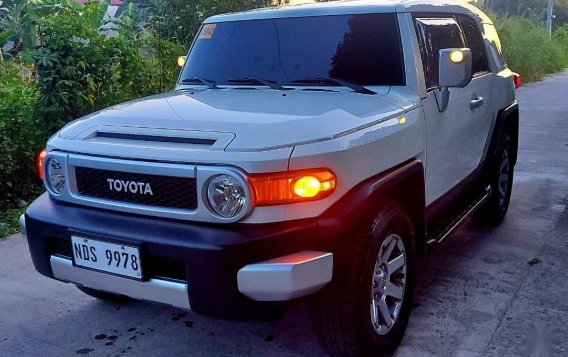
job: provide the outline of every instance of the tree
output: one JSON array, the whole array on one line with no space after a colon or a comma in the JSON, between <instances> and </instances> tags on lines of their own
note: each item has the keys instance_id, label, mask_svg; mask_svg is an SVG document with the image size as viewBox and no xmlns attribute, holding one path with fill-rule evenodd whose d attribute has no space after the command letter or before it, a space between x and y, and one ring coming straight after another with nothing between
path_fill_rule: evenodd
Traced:
<instances>
[{"instance_id":1,"label":"tree","mask_svg":"<svg viewBox=\"0 0 568 357\"><path fill-rule=\"evenodd\" d=\"M548 0L479 0L474 3L487 11L495 14L501 17L516 16L528 17L536 19L537 21L544 22L546 18L546 10ZM561 26L568 23L568 0L554 0L554 26Z\"/></svg>"},{"instance_id":2,"label":"tree","mask_svg":"<svg viewBox=\"0 0 568 357\"><path fill-rule=\"evenodd\" d=\"M34 45L36 40L36 23L37 17L31 3L23 1L11 1L4 4L6 7L0 9L0 29L6 33L2 42L9 40L13 42L13 45L11 51L16 51L23 46L29 47Z\"/></svg>"},{"instance_id":3,"label":"tree","mask_svg":"<svg viewBox=\"0 0 568 357\"><path fill-rule=\"evenodd\" d=\"M0 45L8 41L12 41L13 45L10 51L13 55L23 49L29 49L34 48L37 44L37 26L39 19L66 9L80 10L85 6L73 0L6 0L0 2L0 6L5 6L0 8L0 30L4 33L0 35ZM109 5L109 0L102 0L98 6L96 16L91 19L93 25L100 26Z\"/></svg>"},{"instance_id":4,"label":"tree","mask_svg":"<svg viewBox=\"0 0 568 357\"><path fill-rule=\"evenodd\" d=\"M149 27L156 31L163 38L173 40L188 46L192 41L200 26L204 19L210 16L222 13L235 12L276 5L280 5L288 2L288 0L166 0L125 0L119 9L116 16L126 17L128 21L136 20L134 22L145 27Z\"/></svg>"}]
</instances>

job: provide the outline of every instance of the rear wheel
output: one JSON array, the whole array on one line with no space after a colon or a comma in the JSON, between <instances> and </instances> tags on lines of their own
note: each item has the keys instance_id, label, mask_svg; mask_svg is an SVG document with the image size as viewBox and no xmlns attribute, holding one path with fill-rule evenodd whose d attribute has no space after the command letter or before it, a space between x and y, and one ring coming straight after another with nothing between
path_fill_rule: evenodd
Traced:
<instances>
[{"instance_id":1,"label":"rear wheel","mask_svg":"<svg viewBox=\"0 0 568 357\"><path fill-rule=\"evenodd\" d=\"M334 280L330 286L319 296L313 307L315 327L323 346L334 356L376 356L393 350L400 343L407 326L413 294L415 249L411 223L400 207L393 206L378 214L370 223L349 242L350 251L346 259L338 259Z\"/></svg>"},{"instance_id":2,"label":"rear wheel","mask_svg":"<svg viewBox=\"0 0 568 357\"><path fill-rule=\"evenodd\" d=\"M475 213L474 218L477 224L492 226L500 224L504 219L508 210L511 196L513 182L514 168L514 164L512 160L513 156L513 148L511 139L509 135L505 134L501 140L497 155L497 159L491 170L489 179L491 188L491 195L487 202Z\"/></svg>"},{"instance_id":3,"label":"rear wheel","mask_svg":"<svg viewBox=\"0 0 568 357\"><path fill-rule=\"evenodd\" d=\"M116 294L111 293L90 288L82 286L77 285L77 288L84 293L90 296L101 300L113 302L125 302L131 300L128 296Z\"/></svg>"}]
</instances>

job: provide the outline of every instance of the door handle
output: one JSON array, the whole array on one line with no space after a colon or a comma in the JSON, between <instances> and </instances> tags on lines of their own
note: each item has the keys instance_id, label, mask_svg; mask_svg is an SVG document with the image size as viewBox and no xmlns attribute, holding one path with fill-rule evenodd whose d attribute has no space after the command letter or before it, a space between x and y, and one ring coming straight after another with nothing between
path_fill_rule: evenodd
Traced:
<instances>
[{"instance_id":1,"label":"door handle","mask_svg":"<svg viewBox=\"0 0 568 357\"><path fill-rule=\"evenodd\" d=\"M484 102L484 98L482 96L478 96L480 97L475 98L470 101L470 110L473 110L481 106Z\"/></svg>"}]
</instances>

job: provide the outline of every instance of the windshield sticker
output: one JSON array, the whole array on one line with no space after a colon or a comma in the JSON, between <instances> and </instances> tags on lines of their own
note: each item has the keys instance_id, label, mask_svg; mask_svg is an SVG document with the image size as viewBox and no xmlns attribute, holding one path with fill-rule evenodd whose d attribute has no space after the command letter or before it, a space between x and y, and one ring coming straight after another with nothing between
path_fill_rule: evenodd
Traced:
<instances>
[{"instance_id":1,"label":"windshield sticker","mask_svg":"<svg viewBox=\"0 0 568 357\"><path fill-rule=\"evenodd\" d=\"M204 25L199 36L200 39L211 39L213 35L214 31L216 27L216 24L207 24L205 25Z\"/></svg>"}]
</instances>

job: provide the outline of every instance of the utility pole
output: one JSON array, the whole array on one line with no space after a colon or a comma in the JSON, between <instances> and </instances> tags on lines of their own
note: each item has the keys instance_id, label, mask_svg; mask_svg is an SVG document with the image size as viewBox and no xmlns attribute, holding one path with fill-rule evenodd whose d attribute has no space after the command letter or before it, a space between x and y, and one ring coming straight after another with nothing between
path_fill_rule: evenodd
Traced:
<instances>
[{"instance_id":1,"label":"utility pole","mask_svg":"<svg viewBox=\"0 0 568 357\"><path fill-rule=\"evenodd\" d=\"M552 36L552 29L553 9L553 0L548 0L547 13L547 20L546 25L547 31L550 37Z\"/></svg>"}]
</instances>

